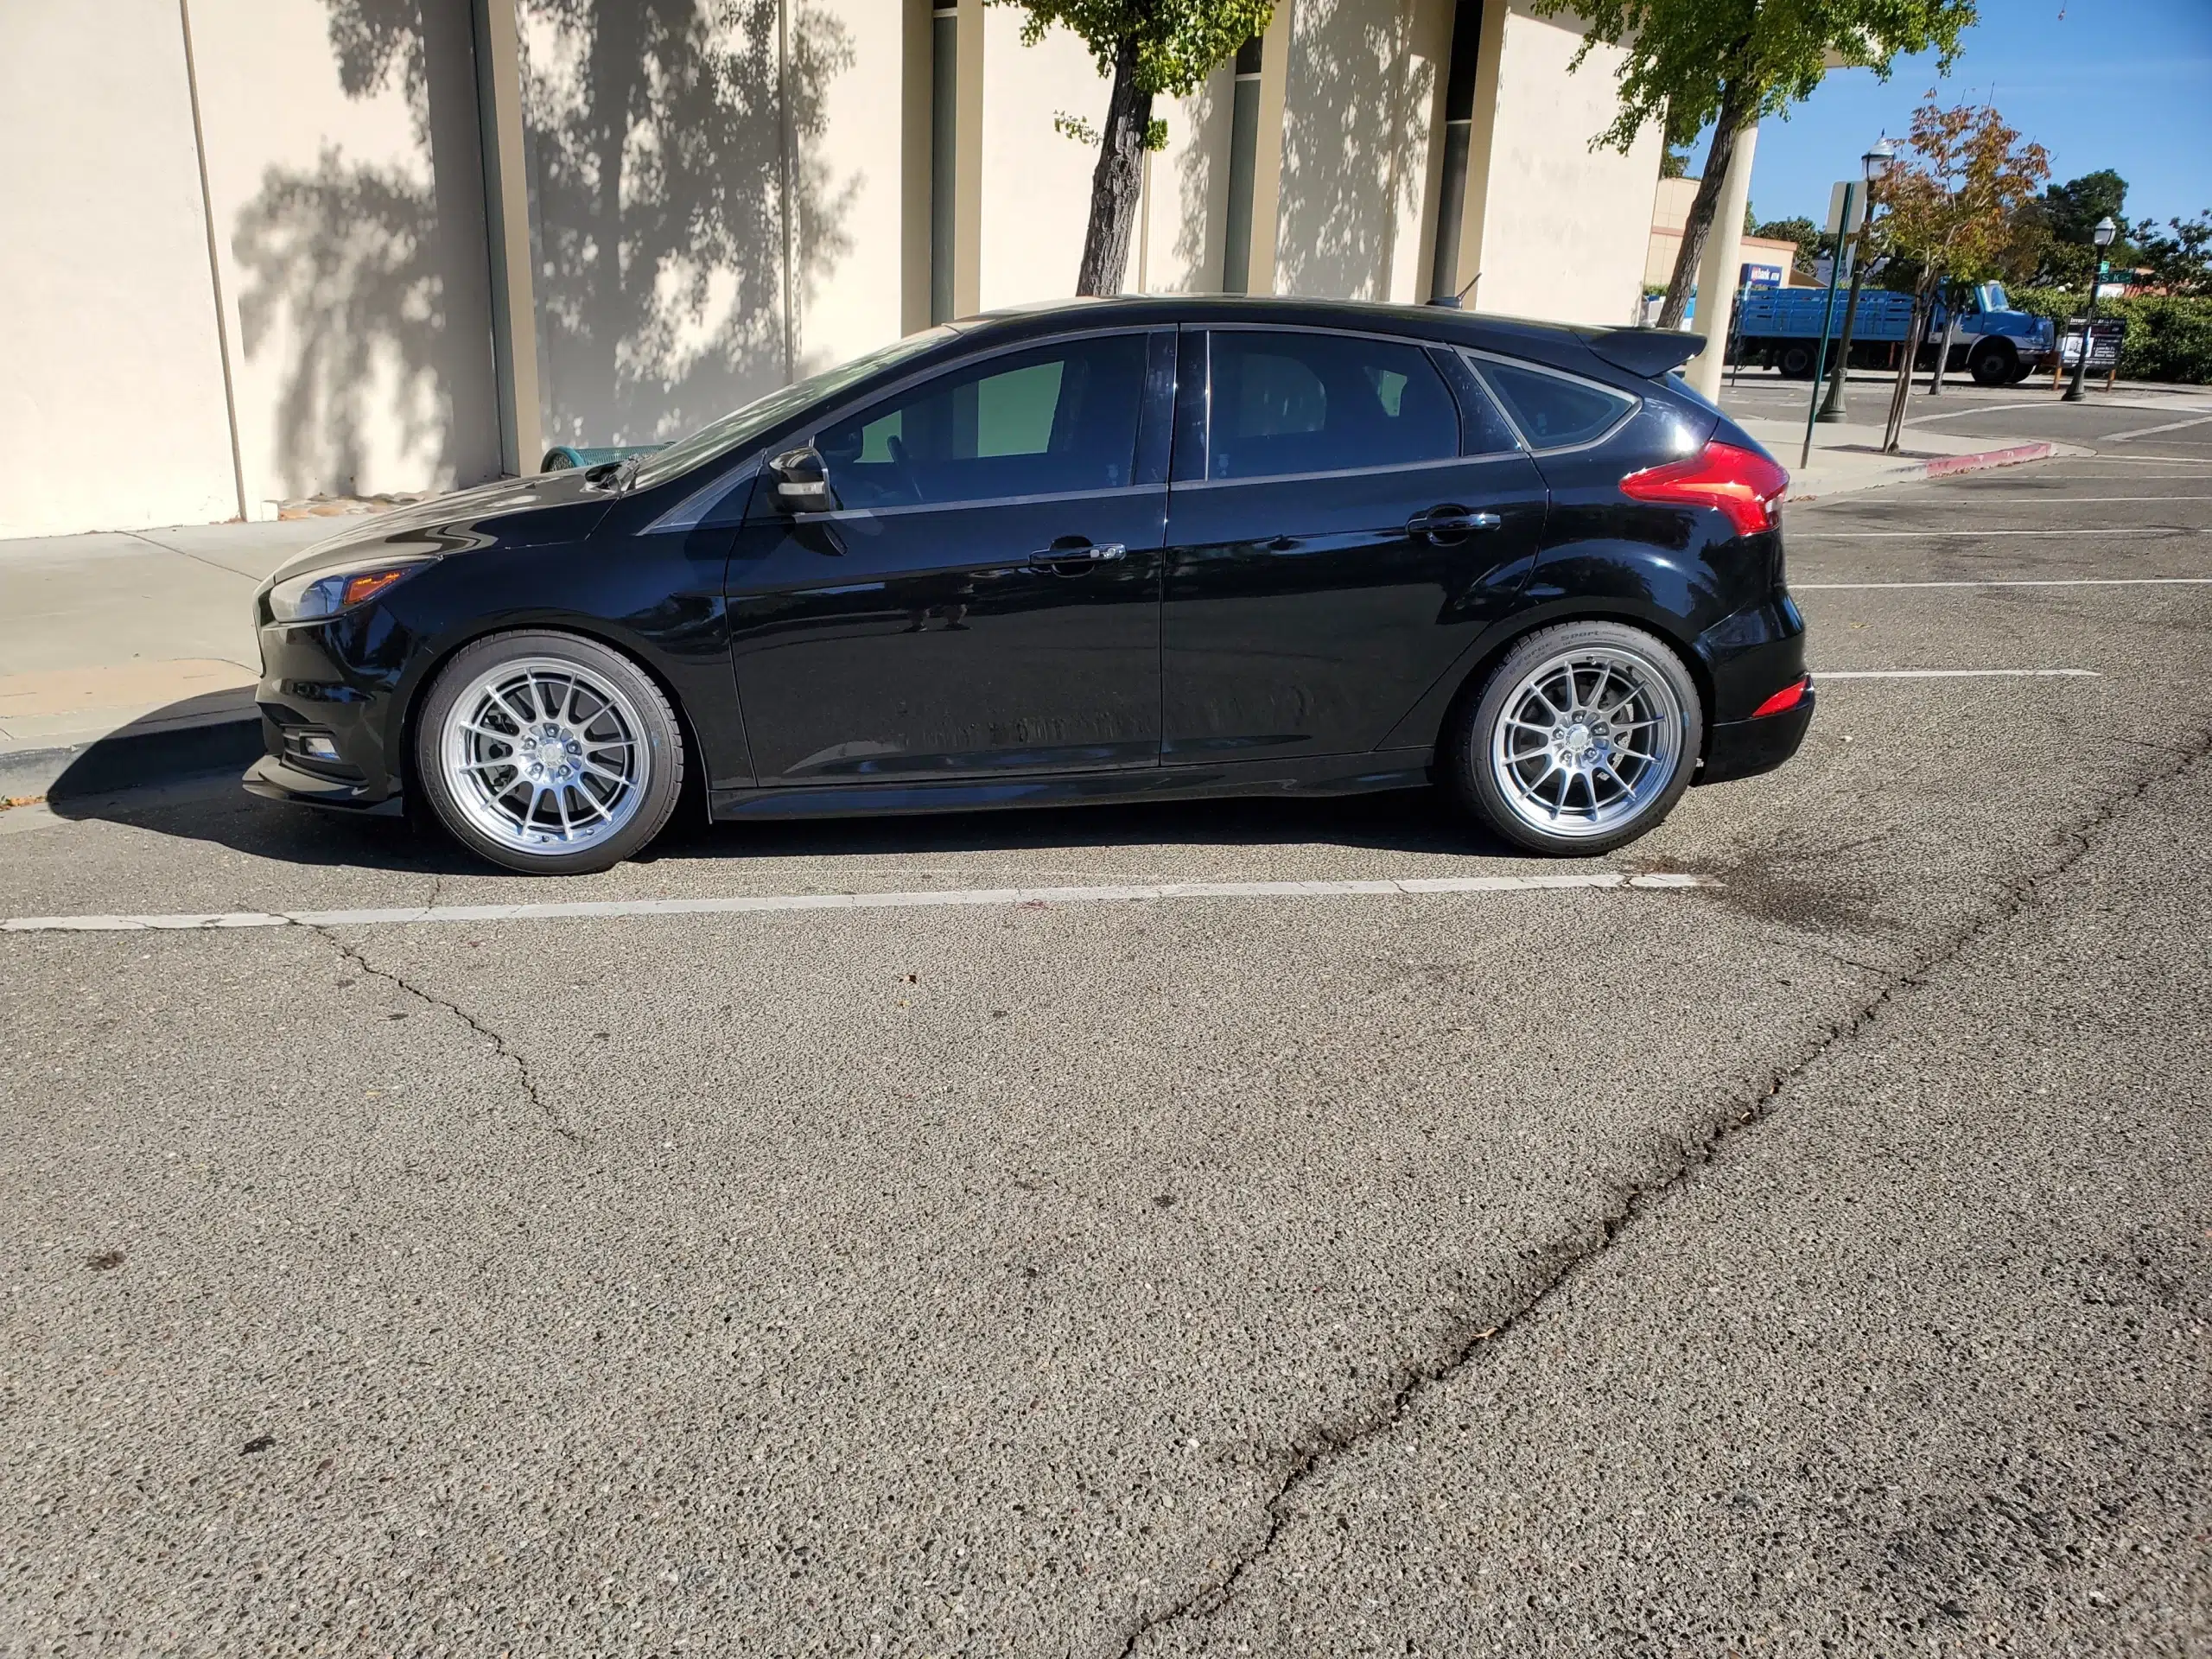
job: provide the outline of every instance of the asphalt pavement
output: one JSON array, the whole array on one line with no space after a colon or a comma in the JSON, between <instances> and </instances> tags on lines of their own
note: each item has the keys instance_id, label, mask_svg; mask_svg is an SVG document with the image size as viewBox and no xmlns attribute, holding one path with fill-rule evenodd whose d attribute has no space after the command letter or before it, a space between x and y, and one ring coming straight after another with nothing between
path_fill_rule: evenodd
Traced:
<instances>
[{"instance_id":1,"label":"asphalt pavement","mask_svg":"<svg viewBox=\"0 0 2212 1659\"><path fill-rule=\"evenodd\" d=\"M162 926L0 933L0 1650L10 1653L2190 1654L2212 1650L2212 1099L2200 1058L2211 970L2212 423L2131 438L2156 412L2015 397L1961 420L2095 453L1789 508L1790 574L1811 625L1821 708L1798 760L1770 777L1691 792L1662 830L1594 865L1514 857L1421 796L695 830L617 872L557 884L492 873L397 825L327 822L213 785L0 812L0 918L159 917Z\"/></svg>"}]
</instances>

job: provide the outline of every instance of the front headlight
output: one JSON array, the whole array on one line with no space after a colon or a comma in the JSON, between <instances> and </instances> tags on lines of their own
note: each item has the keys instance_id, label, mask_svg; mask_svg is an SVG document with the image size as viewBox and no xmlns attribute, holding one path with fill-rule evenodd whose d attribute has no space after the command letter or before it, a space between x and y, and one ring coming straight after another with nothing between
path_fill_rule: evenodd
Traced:
<instances>
[{"instance_id":1,"label":"front headlight","mask_svg":"<svg viewBox=\"0 0 2212 1659\"><path fill-rule=\"evenodd\" d=\"M397 583L435 560L425 556L383 562L376 565L331 572L313 572L277 583L269 590L267 597L271 618L277 622L307 620L332 615L382 595Z\"/></svg>"}]
</instances>

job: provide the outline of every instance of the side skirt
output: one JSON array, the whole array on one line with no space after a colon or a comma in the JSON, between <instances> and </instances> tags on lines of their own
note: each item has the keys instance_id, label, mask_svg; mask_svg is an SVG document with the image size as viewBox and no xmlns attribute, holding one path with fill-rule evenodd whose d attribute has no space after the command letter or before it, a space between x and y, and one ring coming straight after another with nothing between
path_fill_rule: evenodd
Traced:
<instances>
[{"instance_id":1,"label":"side skirt","mask_svg":"<svg viewBox=\"0 0 2212 1659\"><path fill-rule=\"evenodd\" d=\"M710 797L710 813L716 821L878 816L1179 799L1249 797L1327 797L1424 787L1432 781L1433 750L1422 748L1281 761L1256 761L1081 773L1036 774L1011 778L852 784L828 787L779 786L714 790Z\"/></svg>"}]
</instances>

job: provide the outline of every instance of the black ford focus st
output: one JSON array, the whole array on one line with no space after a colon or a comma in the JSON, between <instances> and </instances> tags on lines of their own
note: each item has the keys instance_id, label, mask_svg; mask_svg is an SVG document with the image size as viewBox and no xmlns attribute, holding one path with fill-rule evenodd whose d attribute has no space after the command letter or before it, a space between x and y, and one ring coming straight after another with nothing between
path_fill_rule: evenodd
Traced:
<instances>
[{"instance_id":1,"label":"black ford focus st","mask_svg":"<svg viewBox=\"0 0 2212 1659\"><path fill-rule=\"evenodd\" d=\"M1814 709L1800 614L1786 590L1777 505L1787 475L1752 440L1670 373L1700 343L1688 334L1525 324L1445 309L1279 300L1096 301L980 317L922 334L773 394L648 457L477 488L373 520L293 560L257 596L267 755L246 773L256 792L328 807L391 811L411 792L467 848L512 869L595 871L639 850L688 798L720 819L845 815L1200 796L1333 794L1438 784L1499 836L1540 853L1597 854L1652 829L1688 786L1768 770L1796 752Z\"/></svg>"}]
</instances>

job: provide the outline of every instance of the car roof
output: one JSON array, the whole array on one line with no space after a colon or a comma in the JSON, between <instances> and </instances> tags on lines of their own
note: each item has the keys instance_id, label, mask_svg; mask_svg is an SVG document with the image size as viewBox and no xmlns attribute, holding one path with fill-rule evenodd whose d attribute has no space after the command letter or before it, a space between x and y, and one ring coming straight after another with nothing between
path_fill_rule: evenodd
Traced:
<instances>
[{"instance_id":1,"label":"car roof","mask_svg":"<svg viewBox=\"0 0 2212 1659\"><path fill-rule=\"evenodd\" d=\"M1452 307L1298 297L1216 295L1147 295L1052 301L1004 307L958 320L950 325L970 347L987 338L1004 343L1064 332L1072 326L1250 324L1320 327L1389 334L1517 356L1586 373L1598 366L1590 343L1616 331L1473 312Z\"/></svg>"}]
</instances>

